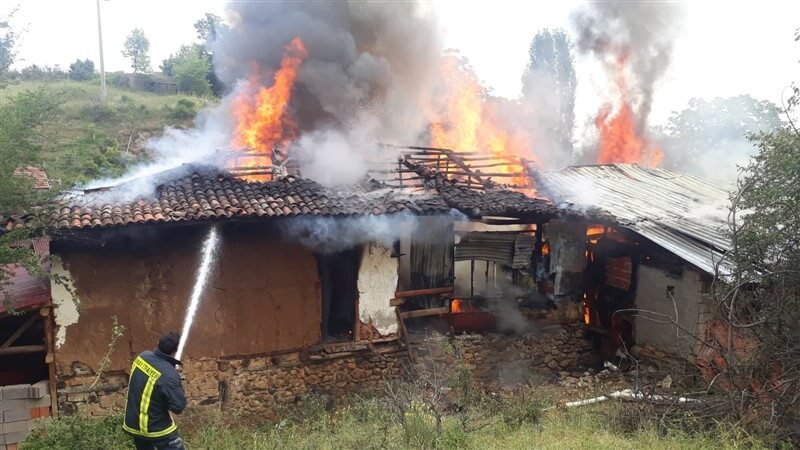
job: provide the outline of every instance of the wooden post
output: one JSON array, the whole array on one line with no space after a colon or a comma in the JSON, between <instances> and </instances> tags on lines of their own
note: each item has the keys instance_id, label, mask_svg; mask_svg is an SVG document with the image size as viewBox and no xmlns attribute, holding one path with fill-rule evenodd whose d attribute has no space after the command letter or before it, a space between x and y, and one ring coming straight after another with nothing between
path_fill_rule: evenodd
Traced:
<instances>
[{"instance_id":1,"label":"wooden post","mask_svg":"<svg viewBox=\"0 0 800 450\"><path fill-rule=\"evenodd\" d=\"M48 384L51 397L51 415L55 417L58 413L57 402L57 398L55 356L54 333L52 309L48 306L39 310L43 317L45 328L45 345L46 351L45 360L48 366L48 372L49 382Z\"/></svg>"}]
</instances>

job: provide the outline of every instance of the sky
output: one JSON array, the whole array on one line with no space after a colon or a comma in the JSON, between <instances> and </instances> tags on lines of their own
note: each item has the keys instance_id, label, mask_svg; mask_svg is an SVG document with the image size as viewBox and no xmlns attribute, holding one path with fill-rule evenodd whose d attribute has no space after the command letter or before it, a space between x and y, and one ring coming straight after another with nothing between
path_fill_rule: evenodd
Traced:
<instances>
[{"instance_id":1,"label":"sky","mask_svg":"<svg viewBox=\"0 0 800 450\"><path fill-rule=\"evenodd\" d=\"M657 87L650 124L665 123L671 112L685 108L691 98L708 98L746 94L780 104L783 91L791 82L800 80L800 43L794 41L794 32L800 25L800 1L701 1L685 2L686 18L679 27L670 68ZM528 47L535 33L542 28L562 28L572 33L570 15L586 3L571 1L459 1L441 0L428 4L436 11L447 47L457 49L469 59L481 79L495 94L513 98L519 95L522 73L528 60ZM22 33L16 69L32 64L67 66L77 58L90 58L98 64L97 13L95 0L0 0L0 15L20 6L11 24ZM182 45L197 40L193 24L207 12L225 16L225 0L101 0L105 63L107 71L127 70L130 63L121 55L123 40L134 27L141 27L150 40L153 68ZM603 101L608 84L596 63L591 58L578 56L576 60L578 83L576 114L579 119L592 116Z\"/></svg>"}]
</instances>

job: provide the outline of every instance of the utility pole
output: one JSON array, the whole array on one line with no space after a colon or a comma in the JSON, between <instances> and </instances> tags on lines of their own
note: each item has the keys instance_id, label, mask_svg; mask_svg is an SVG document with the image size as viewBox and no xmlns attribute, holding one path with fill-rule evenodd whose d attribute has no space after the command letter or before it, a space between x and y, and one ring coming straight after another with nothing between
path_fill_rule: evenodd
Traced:
<instances>
[{"instance_id":1,"label":"utility pole","mask_svg":"<svg viewBox=\"0 0 800 450\"><path fill-rule=\"evenodd\" d=\"M104 67L104 56L103 49L102 32L101 19L100 4L100 0L96 0L97 8L98 33L99 41L99 57L101 77L102 89L102 99L106 100L108 94L107 89L105 72Z\"/></svg>"}]
</instances>

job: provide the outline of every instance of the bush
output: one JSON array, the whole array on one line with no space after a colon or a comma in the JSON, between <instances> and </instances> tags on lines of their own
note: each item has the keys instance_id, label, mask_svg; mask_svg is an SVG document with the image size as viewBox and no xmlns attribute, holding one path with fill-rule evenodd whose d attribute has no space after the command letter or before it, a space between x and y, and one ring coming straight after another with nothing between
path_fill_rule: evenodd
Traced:
<instances>
[{"instance_id":1,"label":"bush","mask_svg":"<svg viewBox=\"0 0 800 450\"><path fill-rule=\"evenodd\" d=\"M106 75L108 83L112 86L120 88L125 88L130 87L130 80L129 75L121 71L111 72Z\"/></svg>"},{"instance_id":2,"label":"bush","mask_svg":"<svg viewBox=\"0 0 800 450\"><path fill-rule=\"evenodd\" d=\"M173 66L174 77L177 83L179 92L193 94L202 96L211 94L211 86L207 78L207 75L210 69L208 58L203 56L198 51L187 51L174 61Z\"/></svg>"},{"instance_id":3,"label":"bush","mask_svg":"<svg viewBox=\"0 0 800 450\"><path fill-rule=\"evenodd\" d=\"M24 80L40 80L49 81L63 79L67 78L67 74L58 65L52 66L39 66L35 64L24 68L20 72L20 77Z\"/></svg>"},{"instance_id":4,"label":"bush","mask_svg":"<svg viewBox=\"0 0 800 450\"><path fill-rule=\"evenodd\" d=\"M544 415L543 410L545 406L543 402L536 398L527 390L516 395L513 399L508 399L503 403L503 407L500 412L503 422L512 429L516 429L526 424L535 425L539 425Z\"/></svg>"},{"instance_id":5,"label":"bush","mask_svg":"<svg viewBox=\"0 0 800 450\"><path fill-rule=\"evenodd\" d=\"M29 450L40 450L105 449L126 449L132 446L131 440L122 430L123 414L118 412L107 416L101 419L96 419L78 416L60 416L43 423L40 427L33 430L25 440L22 448Z\"/></svg>"},{"instance_id":6,"label":"bush","mask_svg":"<svg viewBox=\"0 0 800 450\"><path fill-rule=\"evenodd\" d=\"M90 103L83 107L81 112L85 117L93 122L107 122L116 118L117 114L116 110L108 102L96 101Z\"/></svg>"},{"instance_id":7,"label":"bush","mask_svg":"<svg viewBox=\"0 0 800 450\"><path fill-rule=\"evenodd\" d=\"M181 120L186 120L194 118L197 112L195 103L190 100L186 99L179 99L177 102L175 107L166 107L167 110L170 117Z\"/></svg>"},{"instance_id":8,"label":"bush","mask_svg":"<svg viewBox=\"0 0 800 450\"><path fill-rule=\"evenodd\" d=\"M94 64L90 59L83 60L77 59L74 63L70 64L69 69L69 78L79 81L88 80L93 78L95 72L94 69Z\"/></svg>"}]
</instances>

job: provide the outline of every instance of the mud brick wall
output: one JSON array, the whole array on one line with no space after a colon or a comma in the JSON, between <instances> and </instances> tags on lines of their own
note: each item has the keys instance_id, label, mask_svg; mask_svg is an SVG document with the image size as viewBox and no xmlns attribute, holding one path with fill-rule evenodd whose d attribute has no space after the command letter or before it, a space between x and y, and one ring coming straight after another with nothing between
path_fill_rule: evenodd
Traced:
<instances>
[{"instance_id":1,"label":"mud brick wall","mask_svg":"<svg viewBox=\"0 0 800 450\"><path fill-rule=\"evenodd\" d=\"M340 395L378 389L383 381L400 375L408 353L401 347L394 346L349 352L344 355L305 355L298 352L274 355L215 358L203 358L185 361L183 368L186 379L184 386L190 408L219 407L272 416L276 406L292 404L306 394L319 394ZM127 377L125 373L103 375L102 381L92 386L95 376L81 375L59 380L58 399L59 409L62 413L101 416L124 408Z\"/></svg>"}]
</instances>

